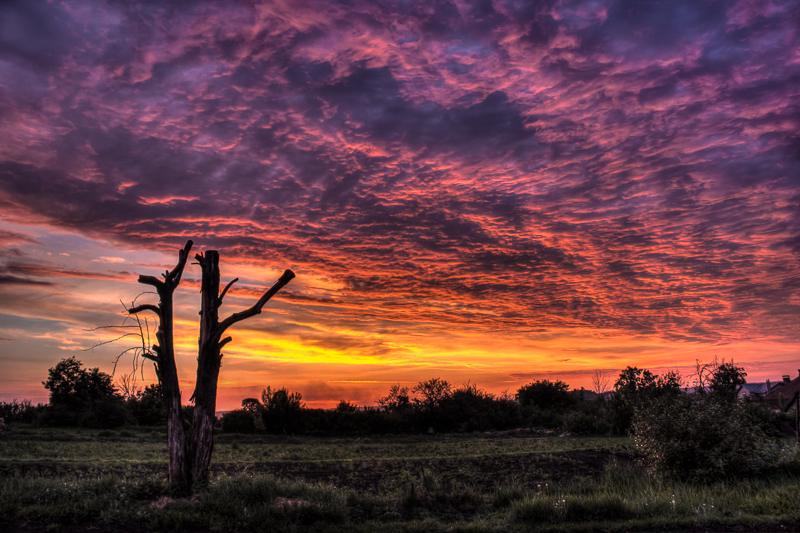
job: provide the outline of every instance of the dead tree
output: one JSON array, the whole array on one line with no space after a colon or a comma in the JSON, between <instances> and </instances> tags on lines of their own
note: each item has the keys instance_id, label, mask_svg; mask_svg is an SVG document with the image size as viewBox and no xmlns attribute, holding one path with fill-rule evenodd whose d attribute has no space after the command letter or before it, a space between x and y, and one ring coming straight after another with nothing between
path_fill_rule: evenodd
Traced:
<instances>
[{"instance_id":1,"label":"dead tree","mask_svg":"<svg viewBox=\"0 0 800 533\"><path fill-rule=\"evenodd\" d=\"M237 278L228 283L220 294L219 253L211 250L195 255L202 269L202 295L197 376L193 398L195 406L192 420L188 428L184 428L181 406L181 396L175 359L173 337L173 294L180 281L192 243L191 239L179 253L178 265L163 275L164 281L152 276L140 276L137 282L153 286L159 297L159 306L148 304L131 307L128 311L132 315L144 311L150 311L156 314L160 324L156 336L158 344L153 346L151 351L142 355L155 363L157 376L161 384L167 419L169 454L169 481L176 491L183 494L191 492L194 483L207 479L213 445L212 429L215 415L217 386L222 357L221 348L233 339L223 336L227 329L238 322L259 314L265 303L295 276L291 270L286 270L276 283L251 307L219 321L219 310L225 295Z\"/></svg>"}]
</instances>

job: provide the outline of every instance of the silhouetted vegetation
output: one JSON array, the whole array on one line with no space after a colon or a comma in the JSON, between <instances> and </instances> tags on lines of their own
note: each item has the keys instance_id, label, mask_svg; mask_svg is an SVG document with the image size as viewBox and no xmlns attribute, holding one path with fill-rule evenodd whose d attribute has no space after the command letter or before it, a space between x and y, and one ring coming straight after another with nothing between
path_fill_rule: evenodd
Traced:
<instances>
[{"instance_id":1,"label":"silhouetted vegetation","mask_svg":"<svg viewBox=\"0 0 800 533\"><path fill-rule=\"evenodd\" d=\"M424 380L412 387L393 384L375 406L360 407L344 399L333 409L308 408L303 402L301 393L282 388L265 387L260 398L243 398L242 408L225 414L217 423L216 431L245 434L257 432L280 435L341 436L529 431L556 434L590 435L631 434L653 473L682 480L708 481L728 476L753 475L773 467L778 457L778 422L787 423L793 419L752 400L739 398L737 392L747 373L731 362L697 365L692 394L687 394L681 376L674 371L656 375L647 370L629 366L621 371L610 394L600 395L583 389L573 390L563 381L536 380L519 388L515 395L494 395L469 382L457 387L440 377ZM160 385L149 385L141 391L124 382L125 401L114 386L109 375L95 369L86 369L74 358L68 358L51 368L44 384L50 392L50 405L35 407L26 401L0 404L4 418L9 422L36 422L41 425L111 428L126 424L164 427L166 421ZM183 406L184 424L191 424L194 406Z\"/></svg>"},{"instance_id":2,"label":"silhouetted vegetation","mask_svg":"<svg viewBox=\"0 0 800 533\"><path fill-rule=\"evenodd\" d=\"M143 391L137 391L129 395L126 401L126 406L139 425L148 426L160 426L166 424L166 414L163 403L162 389L160 384L153 384L145 387Z\"/></svg>"},{"instance_id":3,"label":"silhouetted vegetation","mask_svg":"<svg viewBox=\"0 0 800 533\"><path fill-rule=\"evenodd\" d=\"M681 393L682 380L680 375L676 372L672 371L660 376L654 375L648 370L628 366L620 374L615 384L614 392L609 403L610 412L615 433L623 435L628 433L636 411L646 410L650 404L664 398L668 401Z\"/></svg>"},{"instance_id":4,"label":"silhouetted vegetation","mask_svg":"<svg viewBox=\"0 0 800 533\"><path fill-rule=\"evenodd\" d=\"M644 452L653 471L672 478L695 481L711 481L728 477L738 477L757 474L772 468L777 464L780 453L779 442L764 431L765 411L747 407L750 402L737 398L738 385L744 384L745 370L732 364L698 365L698 388L692 396L675 391L671 380L662 381L659 393L650 395L646 406L640 403L633 418L632 429L638 448Z\"/></svg>"},{"instance_id":5,"label":"silhouetted vegetation","mask_svg":"<svg viewBox=\"0 0 800 533\"><path fill-rule=\"evenodd\" d=\"M240 409L226 413L214 428L218 434L212 475L191 500L172 500L176 493L166 480L167 465L156 460L163 452L166 424L158 385L138 390L128 384L120 396L107 375L70 357L52 368L45 385L51 392L51 405L34 408L26 401L0 404L7 420L44 424L101 427L94 421L103 413L121 409L128 427L118 430L11 427L0 463L0 517L17 521L34 516L53 524L136 523L154 529L323 530L327 527L400 530L424 522L424 530L476 529L539 528L561 527L588 530L650 529L704 524L729 525L777 522L793 527L799 520L796 510L800 456L774 428L775 421L789 419L757 402L738 398L737 388L745 370L730 363L699 365L694 392L688 395L677 372L658 375L631 366L622 371L608 396L572 389L562 381L537 380L520 387L515 395L494 395L469 382L457 387L438 377L412 386L392 385L376 407L360 407L342 399L334 409L309 409L298 392L268 386L259 398L244 398ZM66 406L76 407L73 418L53 422ZM190 424L193 406L183 406L184 424ZM565 438L571 434L607 434ZM161 430L133 426L161 425ZM58 446L38 446L44 442L58 442Z\"/></svg>"},{"instance_id":6,"label":"silhouetted vegetation","mask_svg":"<svg viewBox=\"0 0 800 533\"><path fill-rule=\"evenodd\" d=\"M261 401L251 398L242 401L243 409L262 421L266 433L308 435L355 435L421 433L496 431L521 428L548 429L561 432L568 431L585 434L603 434L609 430L608 415L600 402L583 400L584 391L570 391L566 383L536 382L520 389L526 400L519 401L511 396L498 397L470 383L456 387L441 378L433 378L418 383L410 389L399 384L392 385L386 396L377 399L377 407L360 407L343 399L334 410L306 408L302 401L302 394L284 389L265 388ZM557 395L555 399L546 397L549 391ZM537 403L529 400L539 393Z\"/></svg>"},{"instance_id":7,"label":"silhouetted vegetation","mask_svg":"<svg viewBox=\"0 0 800 533\"><path fill-rule=\"evenodd\" d=\"M46 406L42 404L35 406L28 400L19 401L14 399L10 402L0 402L0 418L3 418L6 424L15 423L32 423L36 422L39 416Z\"/></svg>"},{"instance_id":8,"label":"silhouetted vegetation","mask_svg":"<svg viewBox=\"0 0 800 533\"><path fill-rule=\"evenodd\" d=\"M49 370L49 377L43 384L50 392L49 405L40 416L40 422L45 425L64 426L79 426L91 428L113 428L121 426L129 421L129 413L125 408L125 402L113 384L112 377L96 368L83 370L83 364L74 357L70 357L63 360Z\"/></svg>"}]
</instances>

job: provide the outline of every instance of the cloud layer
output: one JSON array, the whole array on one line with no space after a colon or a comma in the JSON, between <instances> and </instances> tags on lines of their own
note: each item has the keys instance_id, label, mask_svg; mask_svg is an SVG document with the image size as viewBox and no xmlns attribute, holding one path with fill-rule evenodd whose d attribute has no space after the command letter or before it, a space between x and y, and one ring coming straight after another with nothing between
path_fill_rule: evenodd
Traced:
<instances>
[{"instance_id":1,"label":"cloud layer","mask_svg":"<svg viewBox=\"0 0 800 533\"><path fill-rule=\"evenodd\" d=\"M507 332L581 329L712 344L762 339L795 342L800 311L800 4L796 2L637 1L328 2L323 0L256 4L66 1L56 5L6 1L0 8L0 207L7 221L56 227L132 247L173 251L190 237L234 260L293 270L328 285L324 291L298 284L284 298L319 324L401 324L404 331L425 325ZM49 284L78 272L62 265L47 276L23 257L3 257L0 286ZM0 232L6 252L22 237Z\"/></svg>"}]
</instances>

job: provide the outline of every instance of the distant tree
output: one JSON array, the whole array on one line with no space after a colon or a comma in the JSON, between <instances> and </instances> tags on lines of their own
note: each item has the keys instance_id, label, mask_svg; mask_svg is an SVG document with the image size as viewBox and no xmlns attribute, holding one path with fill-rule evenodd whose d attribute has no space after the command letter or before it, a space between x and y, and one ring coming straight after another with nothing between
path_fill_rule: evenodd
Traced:
<instances>
[{"instance_id":1,"label":"distant tree","mask_svg":"<svg viewBox=\"0 0 800 533\"><path fill-rule=\"evenodd\" d=\"M256 430L254 413L243 409L227 412L221 419L222 430L229 433L250 433Z\"/></svg>"},{"instance_id":2,"label":"distant tree","mask_svg":"<svg viewBox=\"0 0 800 533\"><path fill-rule=\"evenodd\" d=\"M620 374L615 384L614 395L610 403L615 431L620 434L627 433L632 423L635 412L639 408L662 398L675 398L680 392L682 381L680 374L674 371L670 371L660 376L652 374L649 370L627 366Z\"/></svg>"},{"instance_id":3,"label":"distant tree","mask_svg":"<svg viewBox=\"0 0 800 533\"><path fill-rule=\"evenodd\" d=\"M609 379L603 372L598 370L593 374L592 379L592 391L599 395L605 393L609 388Z\"/></svg>"},{"instance_id":4,"label":"distant tree","mask_svg":"<svg viewBox=\"0 0 800 533\"><path fill-rule=\"evenodd\" d=\"M297 392L290 393L286 388L277 389L273 391L270 386L262 392L262 403L264 407L262 411L262 419L268 432L277 432L290 433L299 423L304 406L301 393Z\"/></svg>"},{"instance_id":5,"label":"distant tree","mask_svg":"<svg viewBox=\"0 0 800 533\"><path fill-rule=\"evenodd\" d=\"M116 386L123 399L126 401L137 396L141 391L141 387L137 385L135 371L134 373L121 375L117 380Z\"/></svg>"},{"instance_id":6,"label":"distant tree","mask_svg":"<svg viewBox=\"0 0 800 533\"><path fill-rule=\"evenodd\" d=\"M336 410L340 412L354 412L358 410L358 406L347 401L342 399L337 406Z\"/></svg>"},{"instance_id":7,"label":"distant tree","mask_svg":"<svg viewBox=\"0 0 800 533\"><path fill-rule=\"evenodd\" d=\"M497 412L501 402L496 401L494 395L478 388L476 384L466 383L455 389L445 398L441 400L442 419L445 423L445 427L449 430L464 431L484 431L488 429L495 428L498 424L502 424L502 420L498 420Z\"/></svg>"},{"instance_id":8,"label":"distant tree","mask_svg":"<svg viewBox=\"0 0 800 533\"><path fill-rule=\"evenodd\" d=\"M243 410L254 413L259 413L263 409L263 405L258 399L254 398L247 398L242 400L241 405Z\"/></svg>"},{"instance_id":9,"label":"distant tree","mask_svg":"<svg viewBox=\"0 0 800 533\"><path fill-rule=\"evenodd\" d=\"M414 399L414 403L424 411L429 413L433 412L435 408L441 405L442 401L450 396L452 392L452 385L448 382L439 378L433 378L428 380L420 382L412 388L412 392L416 393L420 396Z\"/></svg>"},{"instance_id":10,"label":"distant tree","mask_svg":"<svg viewBox=\"0 0 800 533\"><path fill-rule=\"evenodd\" d=\"M166 414L163 402L163 395L160 384L152 384L147 386L141 391L135 392L133 396L129 397L126 403L128 409L137 421L139 425L146 426L158 426L166 424Z\"/></svg>"},{"instance_id":11,"label":"distant tree","mask_svg":"<svg viewBox=\"0 0 800 533\"><path fill-rule=\"evenodd\" d=\"M656 380L656 376L646 369L641 369L629 366L620 372L619 376L615 383L614 388L615 394L620 395L635 396L641 391L655 384Z\"/></svg>"},{"instance_id":12,"label":"distant tree","mask_svg":"<svg viewBox=\"0 0 800 533\"><path fill-rule=\"evenodd\" d=\"M74 357L64 359L49 370L49 377L43 384L50 392L50 408L45 417L45 422L57 425L82 425L88 427L117 427L125 423L126 416L121 395L117 391L110 376L97 368L83 369L83 364Z\"/></svg>"},{"instance_id":13,"label":"distant tree","mask_svg":"<svg viewBox=\"0 0 800 533\"><path fill-rule=\"evenodd\" d=\"M50 392L50 403L74 406L81 406L94 399L102 399L118 394L112 381L112 377L96 368L84 370L82 363L73 356L62 360L49 370L49 377L43 384Z\"/></svg>"},{"instance_id":14,"label":"distant tree","mask_svg":"<svg viewBox=\"0 0 800 533\"><path fill-rule=\"evenodd\" d=\"M13 399L9 402L0 402L0 418L3 418L6 424L17 422L27 423L31 423L35 422L39 415L43 410L45 406L41 404L33 406L30 400L21 400Z\"/></svg>"},{"instance_id":15,"label":"distant tree","mask_svg":"<svg viewBox=\"0 0 800 533\"><path fill-rule=\"evenodd\" d=\"M390 387L388 395L377 400L377 402L385 412L398 412L407 411L411 406L411 401L409 395L408 387L401 387L398 383Z\"/></svg>"},{"instance_id":16,"label":"distant tree","mask_svg":"<svg viewBox=\"0 0 800 533\"><path fill-rule=\"evenodd\" d=\"M575 397L569 394L569 385L560 380L553 382L546 379L535 381L520 388L517 393L517 398L520 404L525 407L535 406L541 409L550 410L564 410L574 406L576 402Z\"/></svg>"},{"instance_id":17,"label":"distant tree","mask_svg":"<svg viewBox=\"0 0 800 533\"><path fill-rule=\"evenodd\" d=\"M716 395L721 399L728 402L735 401L740 387L746 383L746 373L743 367L736 366L733 361L727 363L723 361L712 372L709 385L712 394Z\"/></svg>"}]
</instances>

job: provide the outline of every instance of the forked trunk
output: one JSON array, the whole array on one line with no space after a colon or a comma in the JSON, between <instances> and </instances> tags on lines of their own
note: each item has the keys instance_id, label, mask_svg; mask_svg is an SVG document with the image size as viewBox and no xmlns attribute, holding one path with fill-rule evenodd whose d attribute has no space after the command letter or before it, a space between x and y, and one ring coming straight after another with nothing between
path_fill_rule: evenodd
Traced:
<instances>
[{"instance_id":1,"label":"forked trunk","mask_svg":"<svg viewBox=\"0 0 800 533\"><path fill-rule=\"evenodd\" d=\"M140 276L139 282L155 286L160 299L158 307L151 305L142 305L129 309L129 313L134 314L146 310L154 312L159 316L158 345L153 346L153 352L143 356L155 362L157 375L162 386L163 398L167 416L169 455L169 481L175 491L182 494L191 493L194 482L202 482L207 479L213 448L213 426L215 418L217 387L222 355L221 348L233 339L222 337L226 330L235 323L258 314L267 301L294 277L294 273L287 269L279 280L251 307L219 322L219 308L227 291L237 279L232 280L220 293L219 253L213 250L195 255L202 269L202 298L196 386L192 398L195 404L192 422L187 434L184 425L181 403L181 397L174 351L173 332L173 302L172 295L179 282L193 241L189 241L184 249L180 252L178 265L170 272L164 274L164 282L152 276Z\"/></svg>"}]
</instances>

